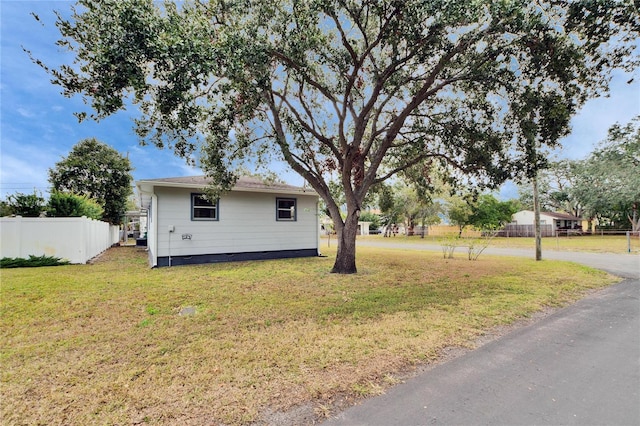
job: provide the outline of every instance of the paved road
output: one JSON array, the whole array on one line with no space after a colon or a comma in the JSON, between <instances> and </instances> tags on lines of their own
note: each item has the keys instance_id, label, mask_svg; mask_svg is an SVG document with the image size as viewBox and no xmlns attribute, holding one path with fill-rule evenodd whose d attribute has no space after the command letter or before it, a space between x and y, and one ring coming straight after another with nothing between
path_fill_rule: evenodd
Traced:
<instances>
[{"instance_id":1,"label":"paved road","mask_svg":"<svg viewBox=\"0 0 640 426\"><path fill-rule=\"evenodd\" d=\"M598 292L533 324L519 329L462 356L440 365L388 391L385 395L367 400L327 421L325 425L557 425L640 425L640 258L636 255L605 255L546 251L542 257L581 262L629 277L625 281ZM491 250L489 254L533 255L533 252Z\"/></svg>"}]
</instances>

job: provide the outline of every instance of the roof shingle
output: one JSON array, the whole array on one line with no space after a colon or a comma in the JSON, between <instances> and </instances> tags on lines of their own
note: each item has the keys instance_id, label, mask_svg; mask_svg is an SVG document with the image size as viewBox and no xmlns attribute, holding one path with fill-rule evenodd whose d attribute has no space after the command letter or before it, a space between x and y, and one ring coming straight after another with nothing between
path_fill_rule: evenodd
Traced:
<instances>
[{"instance_id":1,"label":"roof shingle","mask_svg":"<svg viewBox=\"0 0 640 426\"><path fill-rule=\"evenodd\" d=\"M314 192L312 188L300 187L278 182L266 181L257 177L245 176L241 176L231 190L252 190L272 191L295 192ZM186 185L184 186L194 187L198 186L203 188L210 184L211 180L203 175L198 176L170 177L166 178L150 179L141 180L147 183L152 183L160 186L164 183L173 186Z\"/></svg>"}]
</instances>

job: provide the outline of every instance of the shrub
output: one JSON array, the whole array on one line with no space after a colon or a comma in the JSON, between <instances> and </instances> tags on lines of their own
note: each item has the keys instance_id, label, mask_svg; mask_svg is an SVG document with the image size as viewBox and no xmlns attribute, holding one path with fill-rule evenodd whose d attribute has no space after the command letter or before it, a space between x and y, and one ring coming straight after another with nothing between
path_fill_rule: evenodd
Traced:
<instances>
[{"instance_id":1,"label":"shrub","mask_svg":"<svg viewBox=\"0 0 640 426\"><path fill-rule=\"evenodd\" d=\"M29 259L19 258L7 258L7 257L0 259L0 268L34 267L67 265L71 262L56 257L48 256L37 256L29 255Z\"/></svg>"},{"instance_id":2,"label":"shrub","mask_svg":"<svg viewBox=\"0 0 640 426\"><path fill-rule=\"evenodd\" d=\"M373 230L377 230L380 226L380 216L374 213L367 211L361 213L359 220L365 222L371 222L370 228L368 229Z\"/></svg>"},{"instance_id":3,"label":"shrub","mask_svg":"<svg viewBox=\"0 0 640 426\"><path fill-rule=\"evenodd\" d=\"M3 207L4 213L13 214L25 217L38 217L45 209L45 199L34 192L34 194L28 194L18 193L8 196L6 204Z\"/></svg>"},{"instance_id":4,"label":"shrub","mask_svg":"<svg viewBox=\"0 0 640 426\"><path fill-rule=\"evenodd\" d=\"M443 254L443 258L447 259L447 258L451 259L454 257L454 253L456 248L460 243L460 238L454 235L447 235L443 237L439 240Z\"/></svg>"},{"instance_id":5,"label":"shrub","mask_svg":"<svg viewBox=\"0 0 640 426\"><path fill-rule=\"evenodd\" d=\"M50 197L47 209L48 215L52 217L80 217L84 216L97 220L101 219L104 211L98 202L85 196L57 191L54 191Z\"/></svg>"}]
</instances>

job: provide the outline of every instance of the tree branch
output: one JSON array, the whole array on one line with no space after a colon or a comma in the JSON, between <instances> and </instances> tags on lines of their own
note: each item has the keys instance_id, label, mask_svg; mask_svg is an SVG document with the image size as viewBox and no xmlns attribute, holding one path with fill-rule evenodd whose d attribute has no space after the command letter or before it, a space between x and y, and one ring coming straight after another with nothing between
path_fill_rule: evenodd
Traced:
<instances>
[{"instance_id":1,"label":"tree branch","mask_svg":"<svg viewBox=\"0 0 640 426\"><path fill-rule=\"evenodd\" d=\"M301 127L315 138L323 145L329 148L332 152L339 160L341 159L339 150L334 144L332 139L325 136L321 133L317 131L314 127L310 126L308 122L303 118L295 107L291 103L286 97L282 97L277 91L273 91L273 95L281 99L281 100L288 108L292 113L296 120L301 126ZM308 110L307 114L311 113Z\"/></svg>"},{"instance_id":2,"label":"tree branch","mask_svg":"<svg viewBox=\"0 0 640 426\"><path fill-rule=\"evenodd\" d=\"M294 61L290 58L282 53L272 48L271 52L273 56L274 56L285 64L299 72L300 76L302 76L303 80L315 88L327 98L333 104L336 111L339 115L339 108L337 108L338 101L335 98L330 90L318 82L313 79L306 73L301 65Z\"/></svg>"}]
</instances>

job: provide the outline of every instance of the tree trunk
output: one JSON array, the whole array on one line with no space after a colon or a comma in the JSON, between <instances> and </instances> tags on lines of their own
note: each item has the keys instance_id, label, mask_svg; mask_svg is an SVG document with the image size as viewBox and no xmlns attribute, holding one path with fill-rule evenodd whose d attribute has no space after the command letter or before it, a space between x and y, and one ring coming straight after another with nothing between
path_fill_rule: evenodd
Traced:
<instances>
[{"instance_id":1,"label":"tree trunk","mask_svg":"<svg viewBox=\"0 0 640 426\"><path fill-rule=\"evenodd\" d=\"M338 247L335 262L331 272L341 274L353 274L357 273L356 264L356 239L358 224L359 210L349 215L345 221L343 226L337 231Z\"/></svg>"},{"instance_id":2,"label":"tree trunk","mask_svg":"<svg viewBox=\"0 0 640 426\"><path fill-rule=\"evenodd\" d=\"M632 228L632 232L640 232L640 220L638 220L638 208L637 203L634 203L632 207L632 215L627 218L631 221Z\"/></svg>"},{"instance_id":3,"label":"tree trunk","mask_svg":"<svg viewBox=\"0 0 640 426\"><path fill-rule=\"evenodd\" d=\"M540 205L538 189L538 175L537 171L532 180L533 191L534 217L535 239L535 260L538 261L542 260L541 232L540 211Z\"/></svg>"},{"instance_id":4,"label":"tree trunk","mask_svg":"<svg viewBox=\"0 0 640 426\"><path fill-rule=\"evenodd\" d=\"M413 236L414 234L414 225L413 221L409 221L408 223L407 230L407 236Z\"/></svg>"}]
</instances>

